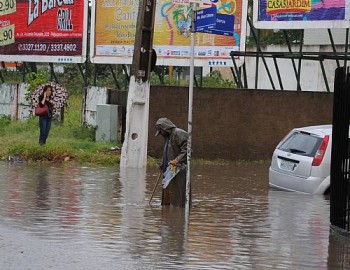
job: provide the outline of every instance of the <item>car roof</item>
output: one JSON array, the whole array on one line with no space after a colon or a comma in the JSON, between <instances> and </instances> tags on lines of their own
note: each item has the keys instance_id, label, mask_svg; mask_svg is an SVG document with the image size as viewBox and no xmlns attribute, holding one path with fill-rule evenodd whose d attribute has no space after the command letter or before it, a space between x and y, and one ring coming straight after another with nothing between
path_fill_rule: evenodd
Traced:
<instances>
[{"instance_id":1,"label":"car roof","mask_svg":"<svg viewBox=\"0 0 350 270\"><path fill-rule=\"evenodd\" d=\"M294 131L302 131L319 135L331 135L332 133L332 125L318 125L314 126L308 126L296 128L295 127Z\"/></svg>"}]
</instances>

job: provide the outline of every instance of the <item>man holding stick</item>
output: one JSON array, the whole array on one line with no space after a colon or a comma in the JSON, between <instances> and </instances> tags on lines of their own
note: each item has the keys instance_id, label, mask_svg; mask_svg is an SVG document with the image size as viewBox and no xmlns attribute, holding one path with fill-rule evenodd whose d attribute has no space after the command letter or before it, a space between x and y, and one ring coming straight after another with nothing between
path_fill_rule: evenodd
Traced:
<instances>
[{"instance_id":1,"label":"man holding stick","mask_svg":"<svg viewBox=\"0 0 350 270\"><path fill-rule=\"evenodd\" d=\"M156 136L161 135L165 141L162 160L160 167L163 173L163 178L162 201L161 205L170 205L180 207L185 207L186 203L186 174L187 152L187 147L188 133L180 128L177 128L173 122L166 118L160 118L156 123Z\"/></svg>"}]
</instances>

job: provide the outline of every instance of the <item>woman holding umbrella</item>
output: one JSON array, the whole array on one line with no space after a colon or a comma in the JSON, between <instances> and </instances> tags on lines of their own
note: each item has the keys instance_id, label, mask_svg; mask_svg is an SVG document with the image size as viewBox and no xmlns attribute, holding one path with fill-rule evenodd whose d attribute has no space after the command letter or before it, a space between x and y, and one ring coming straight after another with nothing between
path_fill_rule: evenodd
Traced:
<instances>
[{"instance_id":1,"label":"woman holding umbrella","mask_svg":"<svg viewBox=\"0 0 350 270\"><path fill-rule=\"evenodd\" d=\"M52 118L53 112L54 102L52 98L52 89L51 85L46 85L43 90L43 92L39 97L39 106L41 107L48 106L48 113L45 115L39 116L39 125L40 129L39 144L41 145L45 144L51 127Z\"/></svg>"},{"instance_id":2,"label":"woman holding umbrella","mask_svg":"<svg viewBox=\"0 0 350 270\"><path fill-rule=\"evenodd\" d=\"M51 127L52 117L61 114L61 109L67 102L68 98L68 94L67 90L58 84L54 82L51 82L42 84L34 89L30 96L31 102L33 108L48 106L48 113L43 116L39 116L39 123L40 129L39 144L41 145L45 144Z\"/></svg>"}]
</instances>

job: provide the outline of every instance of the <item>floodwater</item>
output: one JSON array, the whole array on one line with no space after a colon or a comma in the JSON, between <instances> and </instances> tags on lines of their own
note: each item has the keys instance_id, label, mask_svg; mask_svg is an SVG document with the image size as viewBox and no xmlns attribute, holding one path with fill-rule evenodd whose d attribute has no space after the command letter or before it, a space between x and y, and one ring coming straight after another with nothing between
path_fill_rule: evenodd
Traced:
<instances>
[{"instance_id":1,"label":"floodwater","mask_svg":"<svg viewBox=\"0 0 350 270\"><path fill-rule=\"evenodd\" d=\"M19 164L0 162L0 270L36 269L172 269L350 269L350 251L348 238L339 236L330 230L329 215L329 200L322 196L313 196L273 190L268 187L268 164L218 165L191 165L191 176L193 203L190 213L186 218L184 209L160 206L160 187L156 192L150 206L149 202L157 177L157 168L119 170L119 168L91 167L69 164Z\"/></svg>"}]
</instances>

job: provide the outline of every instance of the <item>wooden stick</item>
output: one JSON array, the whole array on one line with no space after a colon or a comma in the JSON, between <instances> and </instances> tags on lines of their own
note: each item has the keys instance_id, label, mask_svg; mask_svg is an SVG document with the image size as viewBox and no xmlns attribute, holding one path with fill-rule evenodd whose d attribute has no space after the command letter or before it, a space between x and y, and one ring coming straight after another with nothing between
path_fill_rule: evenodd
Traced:
<instances>
[{"instance_id":1,"label":"wooden stick","mask_svg":"<svg viewBox=\"0 0 350 270\"><path fill-rule=\"evenodd\" d=\"M153 197L157 187L160 179L163 173L161 169L158 177L154 188L150 199L149 202L150 205L151 203L151 201Z\"/></svg>"}]
</instances>

